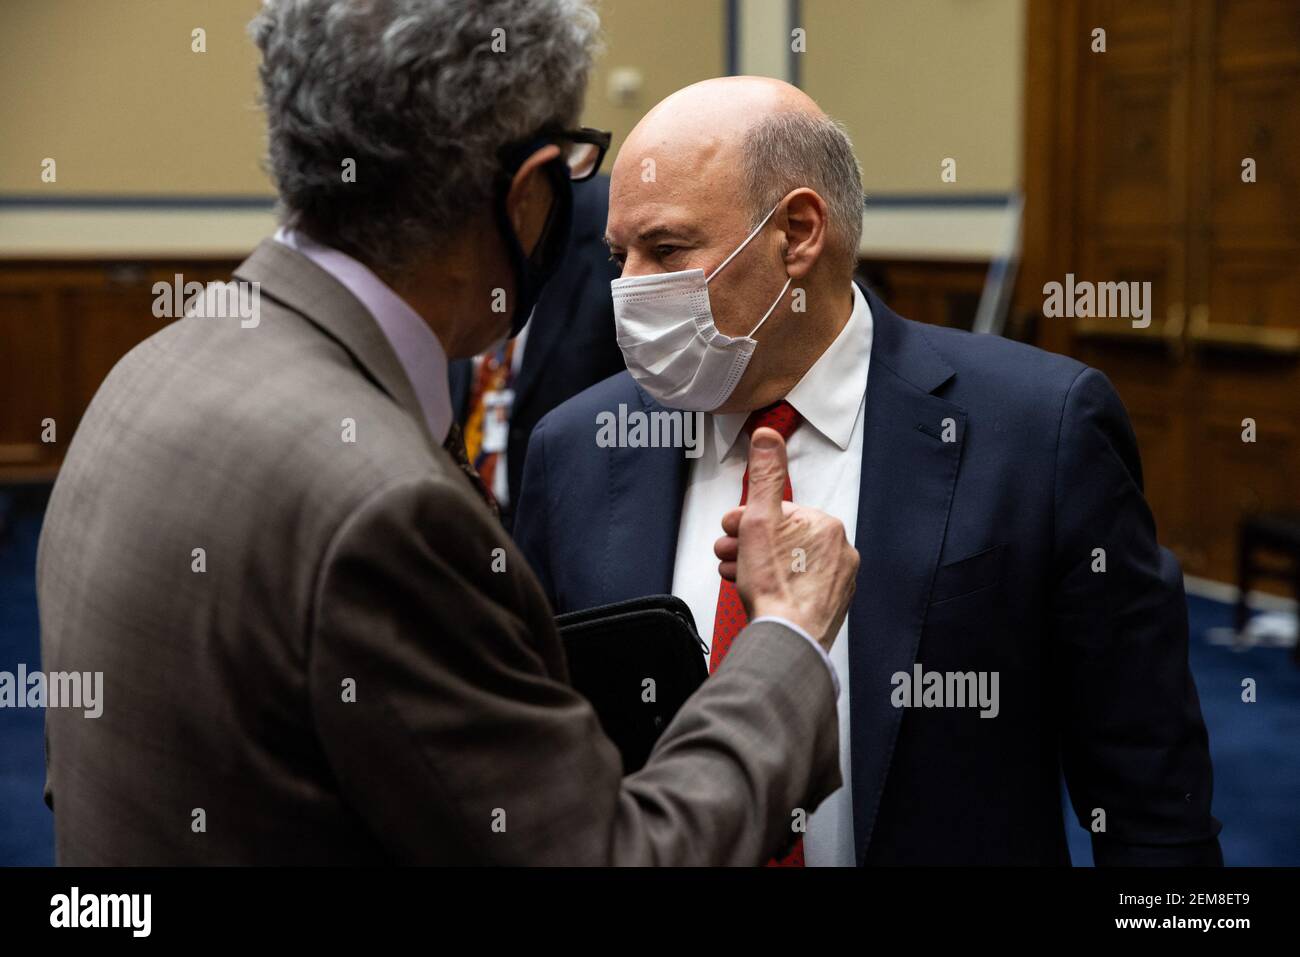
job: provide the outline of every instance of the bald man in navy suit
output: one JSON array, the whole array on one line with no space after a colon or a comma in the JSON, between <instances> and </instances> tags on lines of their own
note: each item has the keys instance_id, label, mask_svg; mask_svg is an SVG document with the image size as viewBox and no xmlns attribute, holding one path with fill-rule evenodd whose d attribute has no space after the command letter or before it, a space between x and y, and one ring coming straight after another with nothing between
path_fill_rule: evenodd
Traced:
<instances>
[{"instance_id":1,"label":"bald man in navy suit","mask_svg":"<svg viewBox=\"0 0 1300 957\"><path fill-rule=\"evenodd\" d=\"M691 607L715 668L738 625L712 549L723 516L742 500L748 430L777 416L787 425L791 496L841 519L861 557L854 603L832 655L840 682L842 787L811 814L805 839L807 864L1068 864L1060 788L1062 768L1078 822L1091 833L1095 861L1103 865L1220 865L1207 735L1187 659L1186 605L1178 561L1157 543L1136 442L1123 405L1105 376L1073 360L1003 339L909 322L852 281L861 217L861 182L847 137L800 91L772 79L728 78L685 88L655 107L629 136L613 168L607 240L627 279L675 274L687 286L701 269L708 285L688 316L663 316L662 326L686 331L659 338L654 302L635 301L620 330L628 367L545 416L532 435L514 534L558 612L657 593L675 593ZM700 444L692 449L618 446L596 441L601 416L702 411ZM758 343L737 382L718 377L738 336ZM640 175L647 156L657 163L653 180Z\"/></svg>"}]
</instances>

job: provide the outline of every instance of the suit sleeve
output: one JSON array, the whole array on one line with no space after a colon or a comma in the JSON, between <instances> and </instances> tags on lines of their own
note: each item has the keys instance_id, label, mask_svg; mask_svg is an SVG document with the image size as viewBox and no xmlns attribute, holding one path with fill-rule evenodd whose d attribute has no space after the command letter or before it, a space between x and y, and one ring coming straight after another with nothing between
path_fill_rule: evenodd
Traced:
<instances>
[{"instance_id":1,"label":"suit sleeve","mask_svg":"<svg viewBox=\"0 0 1300 957\"><path fill-rule=\"evenodd\" d=\"M545 434L547 419L543 418L534 429L529 439L519 497L515 512L513 530L515 540L553 607L559 608L549 561L547 522L552 511L547 504L548 491L546 465Z\"/></svg>"},{"instance_id":2,"label":"suit sleeve","mask_svg":"<svg viewBox=\"0 0 1300 957\"><path fill-rule=\"evenodd\" d=\"M1137 443L1121 401L1106 377L1088 368L1076 377L1065 399L1060 428L1055 479L1055 591L1053 596L1058 674L1062 676L1061 722L1064 772L1077 818L1091 835L1097 865L1217 865L1223 863L1217 837L1221 825L1211 816L1212 774L1206 729L1188 662L1187 610L1179 562L1158 544L1153 518L1144 497ZM1104 831L1093 828L1104 813Z\"/></svg>"},{"instance_id":3,"label":"suit sleeve","mask_svg":"<svg viewBox=\"0 0 1300 957\"><path fill-rule=\"evenodd\" d=\"M345 802L395 860L411 863L757 865L789 839L793 808L811 808L839 784L834 693L825 666L803 638L776 624L751 625L723 666L674 718L644 768L624 779L618 749L604 736L591 705L567 684L561 648L544 598L513 545L469 492L436 475L414 478L375 493L337 532L320 574L310 644L309 695L319 740Z\"/></svg>"}]
</instances>

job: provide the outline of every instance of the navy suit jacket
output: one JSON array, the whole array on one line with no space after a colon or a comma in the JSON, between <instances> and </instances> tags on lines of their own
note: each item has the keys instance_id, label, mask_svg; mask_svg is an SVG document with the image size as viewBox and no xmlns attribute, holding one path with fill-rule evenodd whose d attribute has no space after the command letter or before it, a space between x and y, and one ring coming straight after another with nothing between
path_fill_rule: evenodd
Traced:
<instances>
[{"instance_id":1,"label":"navy suit jacket","mask_svg":"<svg viewBox=\"0 0 1300 957\"><path fill-rule=\"evenodd\" d=\"M904 320L868 292L875 327L866 399L856 546L862 559L848 627L853 817L857 859L864 864L1069 864L1060 790L1063 769L1076 815L1092 835L1095 862L1108 864L1221 865L1207 736L1188 663L1186 604L1178 561L1160 545L1144 495L1137 443L1118 395L1103 374L1067 358L1011 341ZM598 448L596 416L601 410L660 410L625 371L569 400L540 421L530 442L514 534L559 613L670 590L688 462L680 449ZM982 719L977 708L902 708L894 706L895 673L911 673L918 662L925 672L998 672L998 716Z\"/></svg>"},{"instance_id":2,"label":"navy suit jacket","mask_svg":"<svg viewBox=\"0 0 1300 957\"><path fill-rule=\"evenodd\" d=\"M609 177L601 176L574 185L574 217L570 244L562 266L543 289L530 324L522 360L512 388L515 393L507 441L507 480L512 502L501 513L508 529L512 525L513 505L517 502L529 437L540 418L563 401L624 368L614 329L610 282L619 277L619 269L610 260L603 238L608 212ZM449 379L454 415L463 426L466 415L472 376L472 360L455 360L449 364Z\"/></svg>"}]
</instances>

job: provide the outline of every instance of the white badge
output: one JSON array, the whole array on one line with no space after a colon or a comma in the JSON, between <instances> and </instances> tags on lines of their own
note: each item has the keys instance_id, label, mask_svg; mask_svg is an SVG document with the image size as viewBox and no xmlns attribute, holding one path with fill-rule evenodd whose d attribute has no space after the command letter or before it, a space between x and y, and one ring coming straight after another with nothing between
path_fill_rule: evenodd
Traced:
<instances>
[{"instance_id":1,"label":"white badge","mask_svg":"<svg viewBox=\"0 0 1300 957\"><path fill-rule=\"evenodd\" d=\"M508 441L510 413L514 397L513 390L490 390L483 394L483 428L482 451L486 453L500 453L506 451Z\"/></svg>"}]
</instances>

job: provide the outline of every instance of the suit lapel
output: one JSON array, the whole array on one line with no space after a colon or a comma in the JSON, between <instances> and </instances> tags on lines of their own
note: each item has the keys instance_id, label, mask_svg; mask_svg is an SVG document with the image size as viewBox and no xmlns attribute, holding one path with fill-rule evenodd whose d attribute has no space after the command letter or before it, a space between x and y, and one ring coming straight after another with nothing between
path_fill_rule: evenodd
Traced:
<instances>
[{"instance_id":1,"label":"suit lapel","mask_svg":"<svg viewBox=\"0 0 1300 957\"><path fill-rule=\"evenodd\" d=\"M518 375L513 385L515 409L524 404L535 389L547 365L548 358L580 310L574 301L574 289L584 289L590 270L590 264L584 264L579 270L562 272L563 285L557 285L554 280L544 290L529 328ZM540 315L542 322L536 321Z\"/></svg>"},{"instance_id":2,"label":"suit lapel","mask_svg":"<svg viewBox=\"0 0 1300 957\"><path fill-rule=\"evenodd\" d=\"M566 264L544 289L536 311L545 321L532 323L519 372L513 387L515 394L515 408L528 401L547 368L547 359L584 312L584 301L597 291L590 288L593 282L599 282L601 295L608 306L608 279L618 278L608 261L603 237L608 211L609 179L603 175L586 182L574 185L573 231L569 242ZM602 265L608 275L604 280L592 274Z\"/></svg>"},{"instance_id":3,"label":"suit lapel","mask_svg":"<svg viewBox=\"0 0 1300 957\"><path fill-rule=\"evenodd\" d=\"M670 594L688 462L682 448L631 448L616 447L606 450L609 521L605 523L608 549L602 558L605 569L602 602L612 602L652 594ZM630 413L638 409L646 414L667 411L634 385L636 399L628 403Z\"/></svg>"},{"instance_id":4,"label":"suit lapel","mask_svg":"<svg viewBox=\"0 0 1300 957\"><path fill-rule=\"evenodd\" d=\"M903 714L891 705L892 674L909 670L915 662L932 583L942 547L965 434L966 415L963 409L931 393L953 376L953 371L929 343L922 326L902 320L872 294L867 294L875 327L864 415L863 457L856 535L861 564L849 620L850 714L855 845L859 864L865 859Z\"/></svg>"},{"instance_id":5,"label":"suit lapel","mask_svg":"<svg viewBox=\"0 0 1300 957\"><path fill-rule=\"evenodd\" d=\"M468 406L471 389L471 382L473 370L473 359L458 359L449 362L448 369L449 390L452 404L453 416L455 420L463 423L468 413Z\"/></svg>"},{"instance_id":6,"label":"suit lapel","mask_svg":"<svg viewBox=\"0 0 1300 957\"><path fill-rule=\"evenodd\" d=\"M260 292L303 316L346 349L367 377L416 420L424 437L432 449L441 447L430 434L416 394L391 345L373 316L340 282L301 253L273 239L265 239L234 272L235 277L259 284Z\"/></svg>"}]
</instances>

